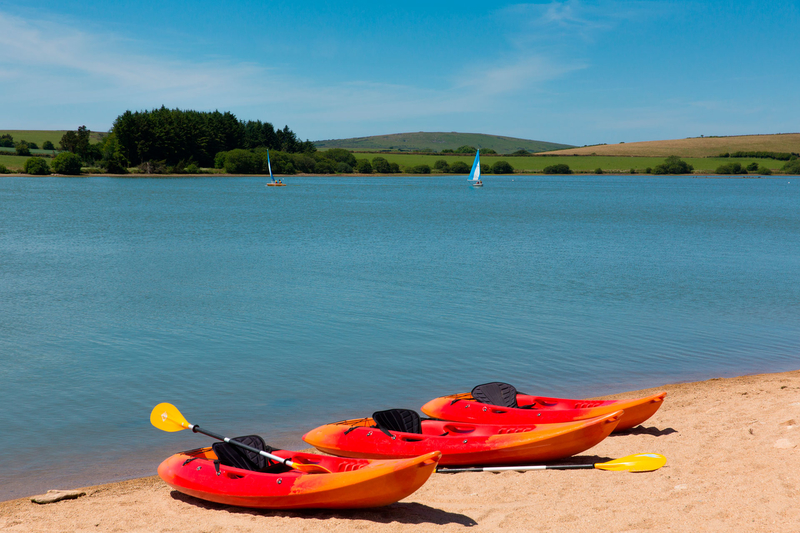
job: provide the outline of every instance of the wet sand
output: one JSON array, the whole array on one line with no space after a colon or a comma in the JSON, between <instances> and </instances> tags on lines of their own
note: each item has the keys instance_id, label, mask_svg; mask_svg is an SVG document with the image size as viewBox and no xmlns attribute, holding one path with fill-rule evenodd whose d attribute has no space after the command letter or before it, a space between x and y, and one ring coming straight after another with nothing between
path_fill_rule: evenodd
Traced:
<instances>
[{"instance_id":1,"label":"wet sand","mask_svg":"<svg viewBox=\"0 0 800 533\"><path fill-rule=\"evenodd\" d=\"M642 426L610 437L572 461L592 463L641 452L661 453L667 457L667 466L650 473L609 472L596 470L447 474L435 474L420 490L398 503L379 509L340 511L265 511L236 508L204 502L173 491L156 476L85 488L87 496L45 505L33 504L29 498L0 502L0 531L28 532L97 531L154 532L246 532L427 531L541 531L564 532L678 531L795 532L800 530L800 371L670 385L608 397L639 397L662 389L669 393L662 408Z\"/></svg>"}]
</instances>

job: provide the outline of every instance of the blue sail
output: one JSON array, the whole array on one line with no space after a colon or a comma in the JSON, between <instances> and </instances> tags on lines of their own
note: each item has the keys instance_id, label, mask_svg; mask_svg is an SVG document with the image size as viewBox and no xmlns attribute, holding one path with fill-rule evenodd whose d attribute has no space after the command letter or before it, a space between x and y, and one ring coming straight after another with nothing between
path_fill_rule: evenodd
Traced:
<instances>
[{"instance_id":1,"label":"blue sail","mask_svg":"<svg viewBox=\"0 0 800 533\"><path fill-rule=\"evenodd\" d=\"M471 181L480 181L480 168L479 149L476 153L476 156L468 180Z\"/></svg>"},{"instance_id":2,"label":"blue sail","mask_svg":"<svg viewBox=\"0 0 800 533\"><path fill-rule=\"evenodd\" d=\"M273 176L269 154L269 150L267 150L268 162L268 166L270 177L274 183L274 181L275 181Z\"/></svg>"}]
</instances>

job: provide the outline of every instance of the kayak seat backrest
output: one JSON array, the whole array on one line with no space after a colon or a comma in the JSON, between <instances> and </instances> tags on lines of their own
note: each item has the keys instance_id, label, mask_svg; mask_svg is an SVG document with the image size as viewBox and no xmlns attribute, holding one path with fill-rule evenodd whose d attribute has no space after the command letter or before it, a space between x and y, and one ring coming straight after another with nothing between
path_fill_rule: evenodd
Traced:
<instances>
[{"instance_id":1,"label":"kayak seat backrest","mask_svg":"<svg viewBox=\"0 0 800 533\"><path fill-rule=\"evenodd\" d=\"M372 418L380 429L391 431L422 434L421 420L419 416L415 411L407 409L390 409L388 410L375 412Z\"/></svg>"},{"instance_id":2,"label":"kayak seat backrest","mask_svg":"<svg viewBox=\"0 0 800 533\"><path fill-rule=\"evenodd\" d=\"M516 399L517 393L516 388L509 384L500 382L493 382L476 386L472 390L472 395L475 400L481 403L506 407L511 408L519 408Z\"/></svg>"},{"instance_id":3,"label":"kayak seat backrest","mask_svg":"<svg viewBox=\"0 0 800 533\"><path fill-rule=\"evenodd\" d=\"M239 447L235 445L223 442L217 442L212 445L212 448L219 461L223 465L248 470L262 472L273 472L273 470L287 471L291 469L285 465L271 460L261 455ZM246 445L269 453L275 450L275 449L265 444L263 438L257 435L248 435L231 439Z\"/></svg>"}]
</instances>

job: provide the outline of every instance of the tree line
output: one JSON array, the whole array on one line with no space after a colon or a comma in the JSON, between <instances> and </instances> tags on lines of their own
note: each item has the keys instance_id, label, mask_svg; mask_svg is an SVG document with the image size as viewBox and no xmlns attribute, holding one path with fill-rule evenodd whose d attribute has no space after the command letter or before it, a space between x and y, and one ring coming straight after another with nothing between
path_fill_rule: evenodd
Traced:
<instances>
[{"instance_id":1,"label":"tree line","mask_svg":"<svg viewBox=\"0 0 800 533\"><path fill-rule=\"evenodd\" d=\"M11 134L0 135L0 147L15 148L16 155L30 156L31 154L30 150L39 149L39 147L35 142L31 142L24 140L22 140L15 142ZM42 149L47 150L55 150L55 147L51 141L45 140L42 145Z\"/></svg>"},{"instance_id":2,"label":"tree line","mask_svg":"<svg viewBox=\"0 0 800 533\"><path fill-rule=\"evenodd\" d=\"M311 174L356 173L368 174L373 173L389 174L401 172L398 164L389 162L384 158L379 156L375 157L371 161L367 159L356 159L354 154L344 149L331 149L321 152L290 153L282 151L269 151L263 147L259 147L253 150L239 149L218 153L215 159L215 168L224 169L227 174L265 174L269 173L268 158L273 174L294 174L298 172Z\"/></svg>"},{"instance_id":3,"label":"tree line","mask_svg":"<svg viewBox=\"0 0 800 533\"><path fill-rule=\"evenodd\" d=\"M771 159L785 161L797 159L800 155L793 152L754 151L739 151L735 152L718 154L720 158L754 158Z\"/></svg>"},{"instance_id":4,"label":"tree line","mask_svg":"<svg viewBox=\"0 0 800 533\"><path fill-rule=\"evenodd\" d=\"M313 154L317 148L308 140L302 142L288 126L278 130L270 122L238 120L231 112L202 112L190 110L168 109L163 106L159 109L133 112L129 110L117 117L110 132L98 142L91 143L91 131L84 126L65 133L59 143L62 153L56 155L53 164L53 171L62 174L79 174L82 166L98 167L105 172L116 174L126 174L130 166L147 173L196 173L203 167L214 167L220 155L234 150L257 151L272 150L286 154ZM39 148L31 143L13 143L13 138L7 134L0 137L0 147L10 143L16 145L18 155L31 155L29 148ZM51 166L46 161L26 162L26 173L48 174ZM42 148L56 149L48 140Z\"/></svg>"},{"instance_id":5,"label":"tree line","mask_svg":"<svg viewBox=\"0 0 800 533\"><path fill-rule=\"evenodd\" d=\"M192 164L202 167L212 167L217 153L240 149L253 149L260 148L292 153L317 151L312 142L299 140L295 133L287 126L276 130L270 122L238 120L231 112L203 112L188 110L168 109L163 106L159 109L136 112L126 111L114 121L112 132L119 146L119 153L132 167L147 162L161 162L167 166L186 166Z\"/></svg>"}]
</instances>

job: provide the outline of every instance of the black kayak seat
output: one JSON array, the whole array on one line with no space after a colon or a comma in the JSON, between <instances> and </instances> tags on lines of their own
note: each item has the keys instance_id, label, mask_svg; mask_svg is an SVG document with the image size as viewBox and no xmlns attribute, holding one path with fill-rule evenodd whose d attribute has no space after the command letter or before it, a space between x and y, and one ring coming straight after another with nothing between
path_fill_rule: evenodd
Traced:
<instances>
[{"instance_id":1,"label":"black kayak seat","mask_svg":"<svg viewBox=\"0 0 800 533\"><path fill-rule=\"evenodd\" d=\"M517 392L514 386L501 382L491 382L474 387L471 392L474 399L481 403L506 407L511 408L519 408L516 398Z\"/></svg>"},{"instance_id":2,"label":"black kayak seat","mask_svg":"<svg viewBox=\"0 0 800 533\"><path fill-rule=\"evenodd\" d=\"M291 470L291 468L281 463L273 461L259 454L225 442L217 442L211 446L220 463L226 466L260 472L266 472L277 473ZM263 438L257 435L248 435L230 439L271 454L275 450L264 442Z\"/></svg>"},{"instance_id":3,"label":"black kayak seat","mask_svg":"<svg viewBox=\"0 0 800 533\"><path fill-rule=\"evenodd\" d=\"M372 417L378 428L382 430L421 434L422 430L420 417L415 411L407 409L391 409L387 410L374 412Z\"/></svg>"}]
</instances>

